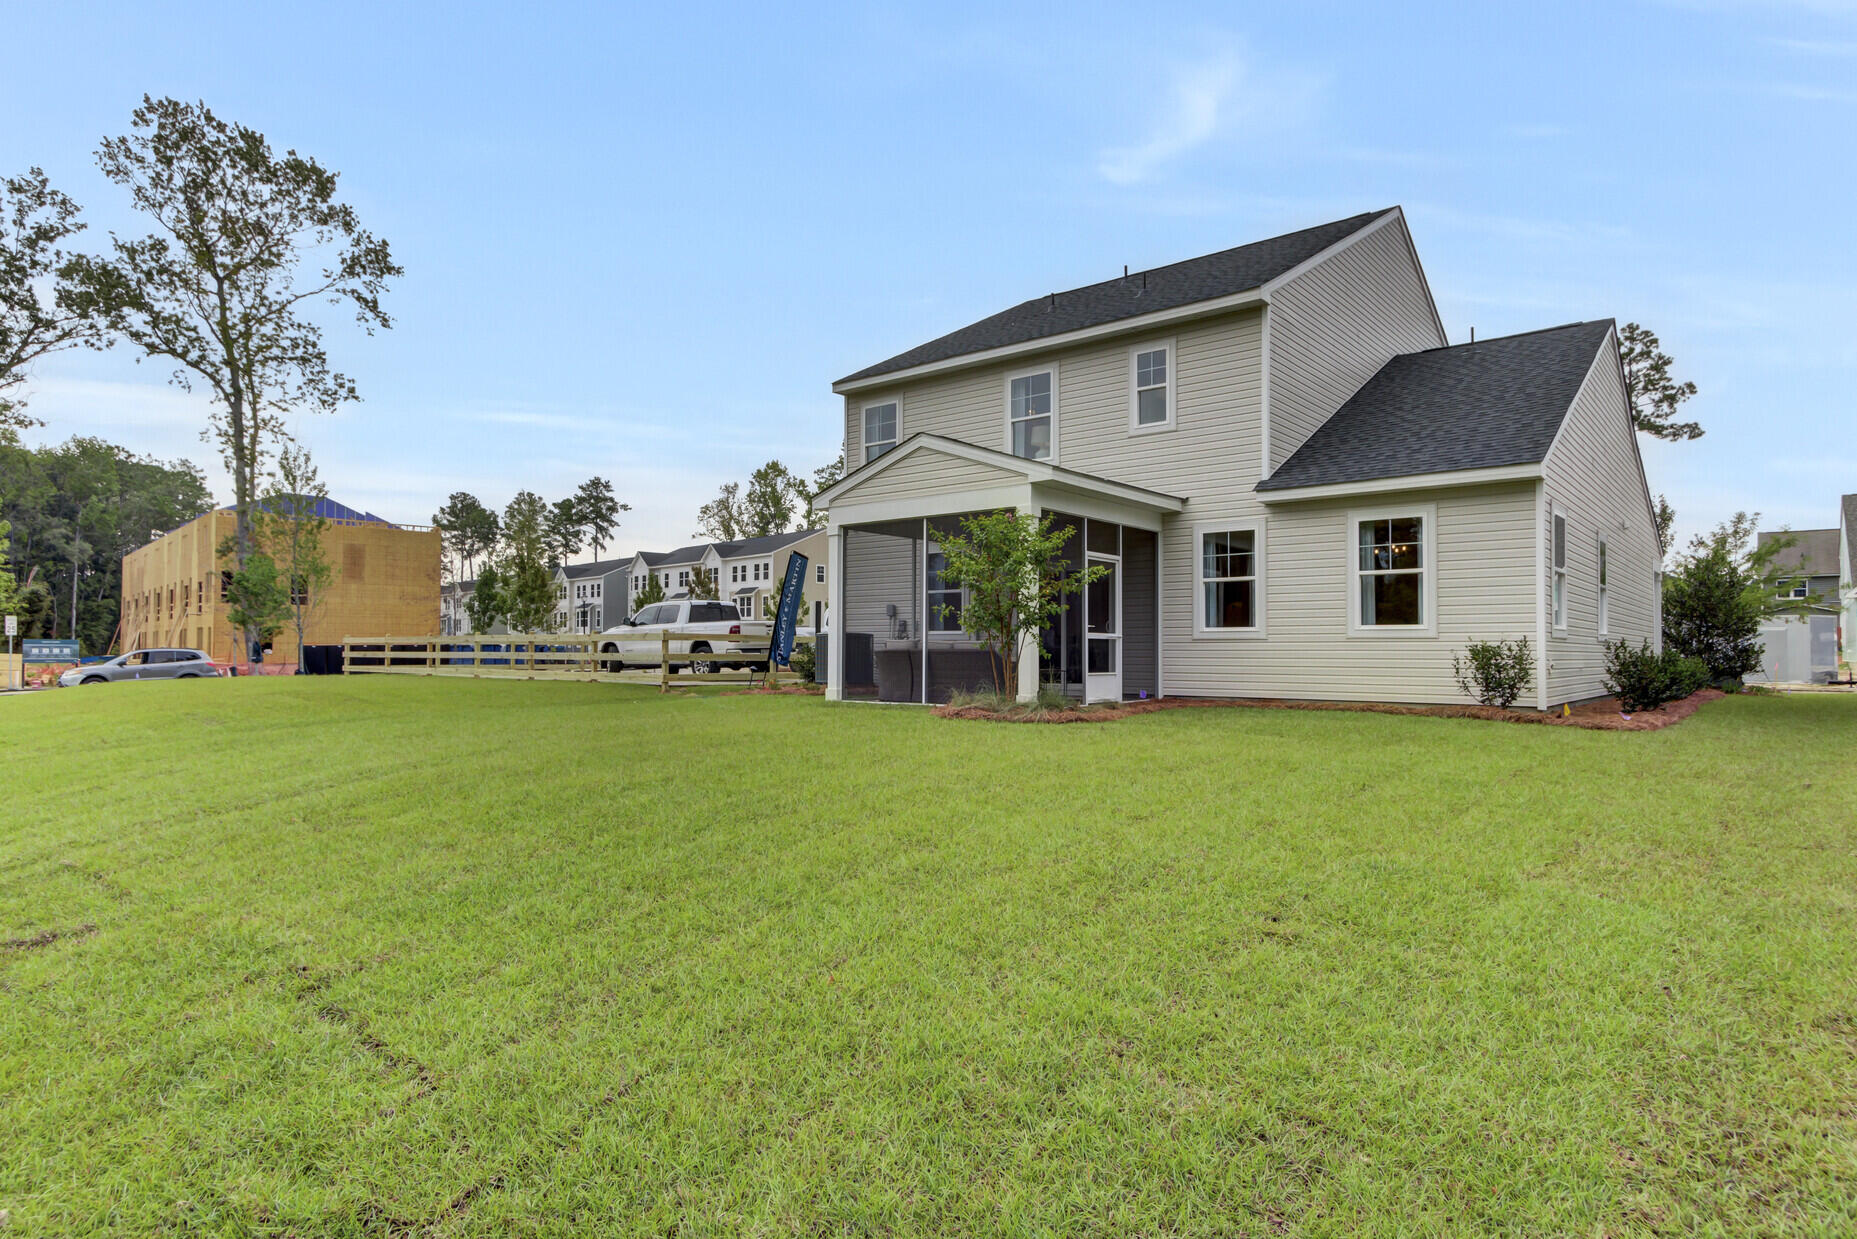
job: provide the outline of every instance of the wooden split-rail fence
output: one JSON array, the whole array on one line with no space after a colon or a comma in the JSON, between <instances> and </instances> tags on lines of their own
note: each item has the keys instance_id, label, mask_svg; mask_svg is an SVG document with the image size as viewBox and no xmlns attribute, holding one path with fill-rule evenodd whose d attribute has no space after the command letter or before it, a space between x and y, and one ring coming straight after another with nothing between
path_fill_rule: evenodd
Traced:
<instances>
[{"instance_id":1,"label":"wooden split-rail fence","mask_svg":"<svg viewBox=\"0 0 1857 1239\"><path fill-rule=\"evenodd\" d=\"M690 643L715 644L719 637L713 633L684 633L667 630L659 634L656 666L620 662L623 654L602 652L600 646L620 642L638 644L641 639L605 634L495 634L456 636L411 636L343 637L343 674L385 674L533 679L566 679L658 684L661 691L668 691L675 681L724 682L774 685L803 683L801 675L772 665L766 652L685 651ZM814 643L814 634L796 634L795 645Z\"/></svg>"}]
</instances>

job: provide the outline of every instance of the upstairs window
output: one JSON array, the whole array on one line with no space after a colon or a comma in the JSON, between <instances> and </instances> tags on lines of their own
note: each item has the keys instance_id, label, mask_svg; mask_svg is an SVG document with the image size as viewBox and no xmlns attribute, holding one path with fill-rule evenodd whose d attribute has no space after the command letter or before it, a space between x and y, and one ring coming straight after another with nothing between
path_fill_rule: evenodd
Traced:
<instances>
[{"instance_id":1,"label":"upstairs window","mask_svg":"<svg viewBox=\"0 0 1857 1239\"><path fill-rule=\"evenodd\" d=\"M1173 420L1173 388L1170 344L1131 350L1131 391L1130 430L1134 432L1162 429L1171 425Z\"/></svg>"},{"instance_id":2,"label":"upstairs window","mask_svg":"<svg viewBox=\"0 0 1857 1239\"><path fill-rule=\"evenodd\" d=\"M1427 635L1432 629L1432 557L1429 535L1435 517L1429 505L1419 510L1353 513L1350 520L1353 559L1351 628L1358 633L1401 633Z\"/></svg>"},{"instance_id":3,"label":"upstairs window","mask_svg":"<svg viewBox=\"0 0 1857 1239\"><path fill-rule=\"evenodd\" d=\"M1008 381L1008 417L1011 454L1024 458L1039 460L1050 459L1053 455L1055 408L1055 371L1043 370L1011 377Z\"/></svg>"},{"instance_id":4,"label":"upstairs window","mask_svg":"<svg viewBox=\"0 0 1857 1239\"><path fill-rule=\"evenodd\" d=\"M1552 512L1551 531L1551 558L1552 562L1551 601L1552 625L1555 630L1564 632L1567 626L1567 532L1565 514L1556 509Z\"/></svg>"},{"instance_id":5,"label":"upstairs window","mask_svg":"<svg viewBox=\"0 0 1857 1239\"><path fill-rule=\"evenodd\" d=\"M816 582L823 584L826 580L826 566L823 562L816 566Z\"/></svg>"},{"instance_id":6,"label":"upstairs window","mask_svg":"<svg viewBox=\"0 0 1857 1239\"><path fill-rule=\"evenodd\" d=\"M864 407L863 411L864 423L864 459L866 463L875 459L896 446L899 426L899 405L894 401Z\"/></svg>"}]
</instances>

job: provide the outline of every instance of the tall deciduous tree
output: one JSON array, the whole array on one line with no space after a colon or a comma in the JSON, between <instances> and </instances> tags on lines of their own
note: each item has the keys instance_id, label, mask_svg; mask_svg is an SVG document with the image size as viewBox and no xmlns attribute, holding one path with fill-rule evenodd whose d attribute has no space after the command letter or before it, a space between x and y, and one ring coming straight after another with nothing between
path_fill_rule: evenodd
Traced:
<instances>
[{"instance_id":1,"label":"tall deciduous tree","mask_svg":"<svg viewBox=\"0 0 1857 1239\"><path fill-rule=\"evenodd\" d=\"M495 512L487 508L474 496L466 492L454 492L433 517L433 525L440 530L450 554L462 562L466 579L475 574L476 561L495 552L500 536L500 520Z\"/></svg>"},{"instance_id":2,"label":"tall deciduous tree","mask_svg":"<svg viewBox=\"0 0 1857 1239\"><path fill-rule=\"evenodd\" d=\"M604 478L593 477L578 488L573 500L583 528L597 560L610 542L618 526L619 513L631 511L629 505L617 501L611 483Z\"/></svg>"},{"instance_id":3,"label":"tall deciduous tree","mask_svg":"<svg viewBox=\"0 0 1857 1239\"><path fill-rule=\"evenodd\" d=\"M392 325L380 302L390 278L403 274L385 242L364 229L352 207L336 199L337 175L291 149L277 156L262 133L223 121L204 105L146 97L132 115L132 133L104 140L96 155L106 177L127 189L134 207L153 219L158 230L142 238L113 238L109 258L76 258L66 265L75 290L64 301L79 313L94 315L149 356L174 363L173 381L185 389L202 382L214 397L207 437L218 445L234 484L234 560L242 567L254 548L253 521L262 466L271 445L282 438L285 411L329 411L358 397L353 380L331 367L318 325L303 315L309 302L346 303L366 332Z\"/></svg>"},{"instance_id":4,"label":"tall deciduous tree","mask_svg":"<svg viewBox=\"0 0 1857 1239\"><path fill-rule=\"evenodd\" d=\"M694 536L713 541L732 541L742 536L745 521L739 483L728 483L721 486L715 499L701 506L698 513L698 528Z\"/></svg>"},{"instance_id":5,"label":"tall deciduous tree","mask_svg":"<svg viewBox=\"0 0 1857 1239\"><path fill-rule=\"evenodd\" d=\"M271 488L260 507L258 542L270 554L286 587L289 620L297 638L298 661L301 666L306 629L323 602L334 575L323 541L330 522L323 513L328 492L306 450L286 445L279 454Z\"/></svg>"},{"instance_id":6,"label":"tall deciduous tree","mask_svg":"<svg viewBox=\"0 0 1857 1239\"><path fill-rule=\"evenodd\" d=\"M573 498L565 498L549 506L543 521L544 541L549 567L559 567L582 549L584 534L581 517Z\"/></svg>"},{"instance_id":7,"label":"tall deciduous tree","mask_svg":"<svg viewBox=\"0 0 1857 1239\"><path fill-rule=\"evenodd\" d=\"M752 474L745 493L742 506L743 523L742 536L755 537L787 532L791 527L797 503L803 492L799 479L778 460L770 460Z\"/></svg>"},{"instance_id":8,"label":"tall deciduous tree","mask_svg":"<svg viewBox=\"0 0 1857 1239\"><path fill-rule=\"evenodd\" d=\"M82 344L104 343L94 317L73 306L65 271L70 258L62 246L83 228L75 201L51 187L45 173L35 166L22 175L0 180L0 427L17 429L39 424L24 413L23 390L32 364L43 356Z\"/></svg>"}]
</instances>

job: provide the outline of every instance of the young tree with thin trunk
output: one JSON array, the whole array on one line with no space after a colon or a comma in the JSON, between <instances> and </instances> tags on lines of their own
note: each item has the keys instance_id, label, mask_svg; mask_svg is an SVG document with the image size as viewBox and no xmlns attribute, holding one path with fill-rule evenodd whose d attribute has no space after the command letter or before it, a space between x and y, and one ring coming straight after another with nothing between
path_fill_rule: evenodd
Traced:
<instances>
[{"instance_id":1,"label":"young tree with thin trunk","mask_svg":"<svg viewBox=\"0 0 1857 1239\"><path fill-rule=\"evenodd\" d=\"M698 565L690 568L690 584L688 588L688 594L691 599L706 600L716 600L718 596L718 587L717 574Z\"/></svg>"},{"instance_id":2,"label":"young tree with thin trunk","mask_svg":"<svg viewBox=\"0 0 1857 1239\"><path fill-rule=\"evenodd\" d=\"M77 203L52 187L43 171L35 166L22 175L0 179L0 429L23 429L40 423L24 414L23 390L32 363L50 354L86 343L97 347L107 342L93 316L72 305L65 269L70 260L62 245L82 229Z\"/></svg>"},{"instance_id":3,"label":"young tree with thin trunk","mask_svg":"<svg viewBox=\"0 0 1857 1239\"><path fill-rule=\"evenodd\" d=\"M505 617L501 575L494 563L484 565L476 578L471 596L466 602L465 609L474 634L486 634Z\"/></svg>"},{"instance_id":4,"label":"young tree with thin trunk","mask_svg":"<svg viewBox=\"0 0 1857 1239\"><path fill-rule=\"evenodd\" d=\"M1075 532L1071 527L1054 528L1055 515L1035 518L1008 509L961 517L961 532L937 535L945 563L941 577L946 584L964 587L963 604L939 606L937 616L981 640L992 653L996 692L1007 693L1016 687L1020 646L1029 638L1033 645L1061 608L1064 595L1079 592L1109 570L1099 565L1068 573L1061 559L1062 547Z\"/></svg>"},{"instance_id":5,"label":"young tree with thin trunk","mask_svg":"<svg viewBox=\"0 0 1857 1239\"><path fill-rule=\"evenodd\" d=\"M287 589L289 619L295 630L299 667L302 662L306 629L322 604L334 574L323 541L329 522L322 510L328 494L306 450L289 445L280 452L273 478L273 485L259 508L257 543L270 554Z\"/></svg>"},{"instance_id":6,"label":"young tree with thin trunk","mask_svg":"<svg viewBox=\"0 0 1857 1239\"><path fill-rule=\"evenodd\" d=\"M636 593L632 600L632 614L636 615L643 607L663 601L665 593L661 578L657 572L647 570L645 583Z\"/></svg>"},{"instance_id":7,"label":"young tree with thin trunk","mask_svg":"<svg viewBox=\"0 0 1857 1239\"><path fill-rule=\"evenodd\" d=\"M611 483L606 479L595 477L582 484L573 498L575 508L597 561L617 530L619 513L631 511L629 505L617 501Z\"/></svg>"},{"instance_id":8,"label":"young tree with thin trunk","mask_svg":"<svg viewBox=\"0 0 1857 1239\"><path fill-rule=\"evenodd\" d=\"M346 303L367 333L392 325L380 302L390 279L402 274L386 243L364 229L352 207L336 199L337 175L291 149L278 156L262 133L218 118L204 104L146 97L132 115L132 133L104 140L96 155L101 168L158 227L141 239L113 237L109 258L75 258L66 267L74 289L63 303L96 319L152 357L175 364L171 379L185 390L202 382L214 397L207 435L219 447L234 486L234 560L242 569L254 549L254 520L261 469L271 447L283 438L286 411L329 411L358 398L353 380L331 367L319 326L303 315L310 302Z\"/></svg>"}]
</instances>

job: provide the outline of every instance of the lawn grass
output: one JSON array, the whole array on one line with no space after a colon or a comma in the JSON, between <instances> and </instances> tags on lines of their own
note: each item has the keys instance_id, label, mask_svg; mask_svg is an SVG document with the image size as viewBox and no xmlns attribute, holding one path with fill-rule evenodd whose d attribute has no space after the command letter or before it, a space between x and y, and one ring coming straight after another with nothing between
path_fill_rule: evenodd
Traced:
<instances>
[{"instance_id":1,"label":"lawn grass","mask_svg":"<svg viewBox=\"0 0 1857 1239\"><path fill-rule=\"evenodd\" d=\"M1857 697L1729 698L1670 731L1635 735L1371 714L1176 710L1094 727L1001 726L795 697L671 696L616 685L355 678L134 685L0 699L6 805L0 831L0 938L43 942L0 949L0 1202L15 1233L1249 1235L1857 1234Z\"/></svg>"}]
</instances>

